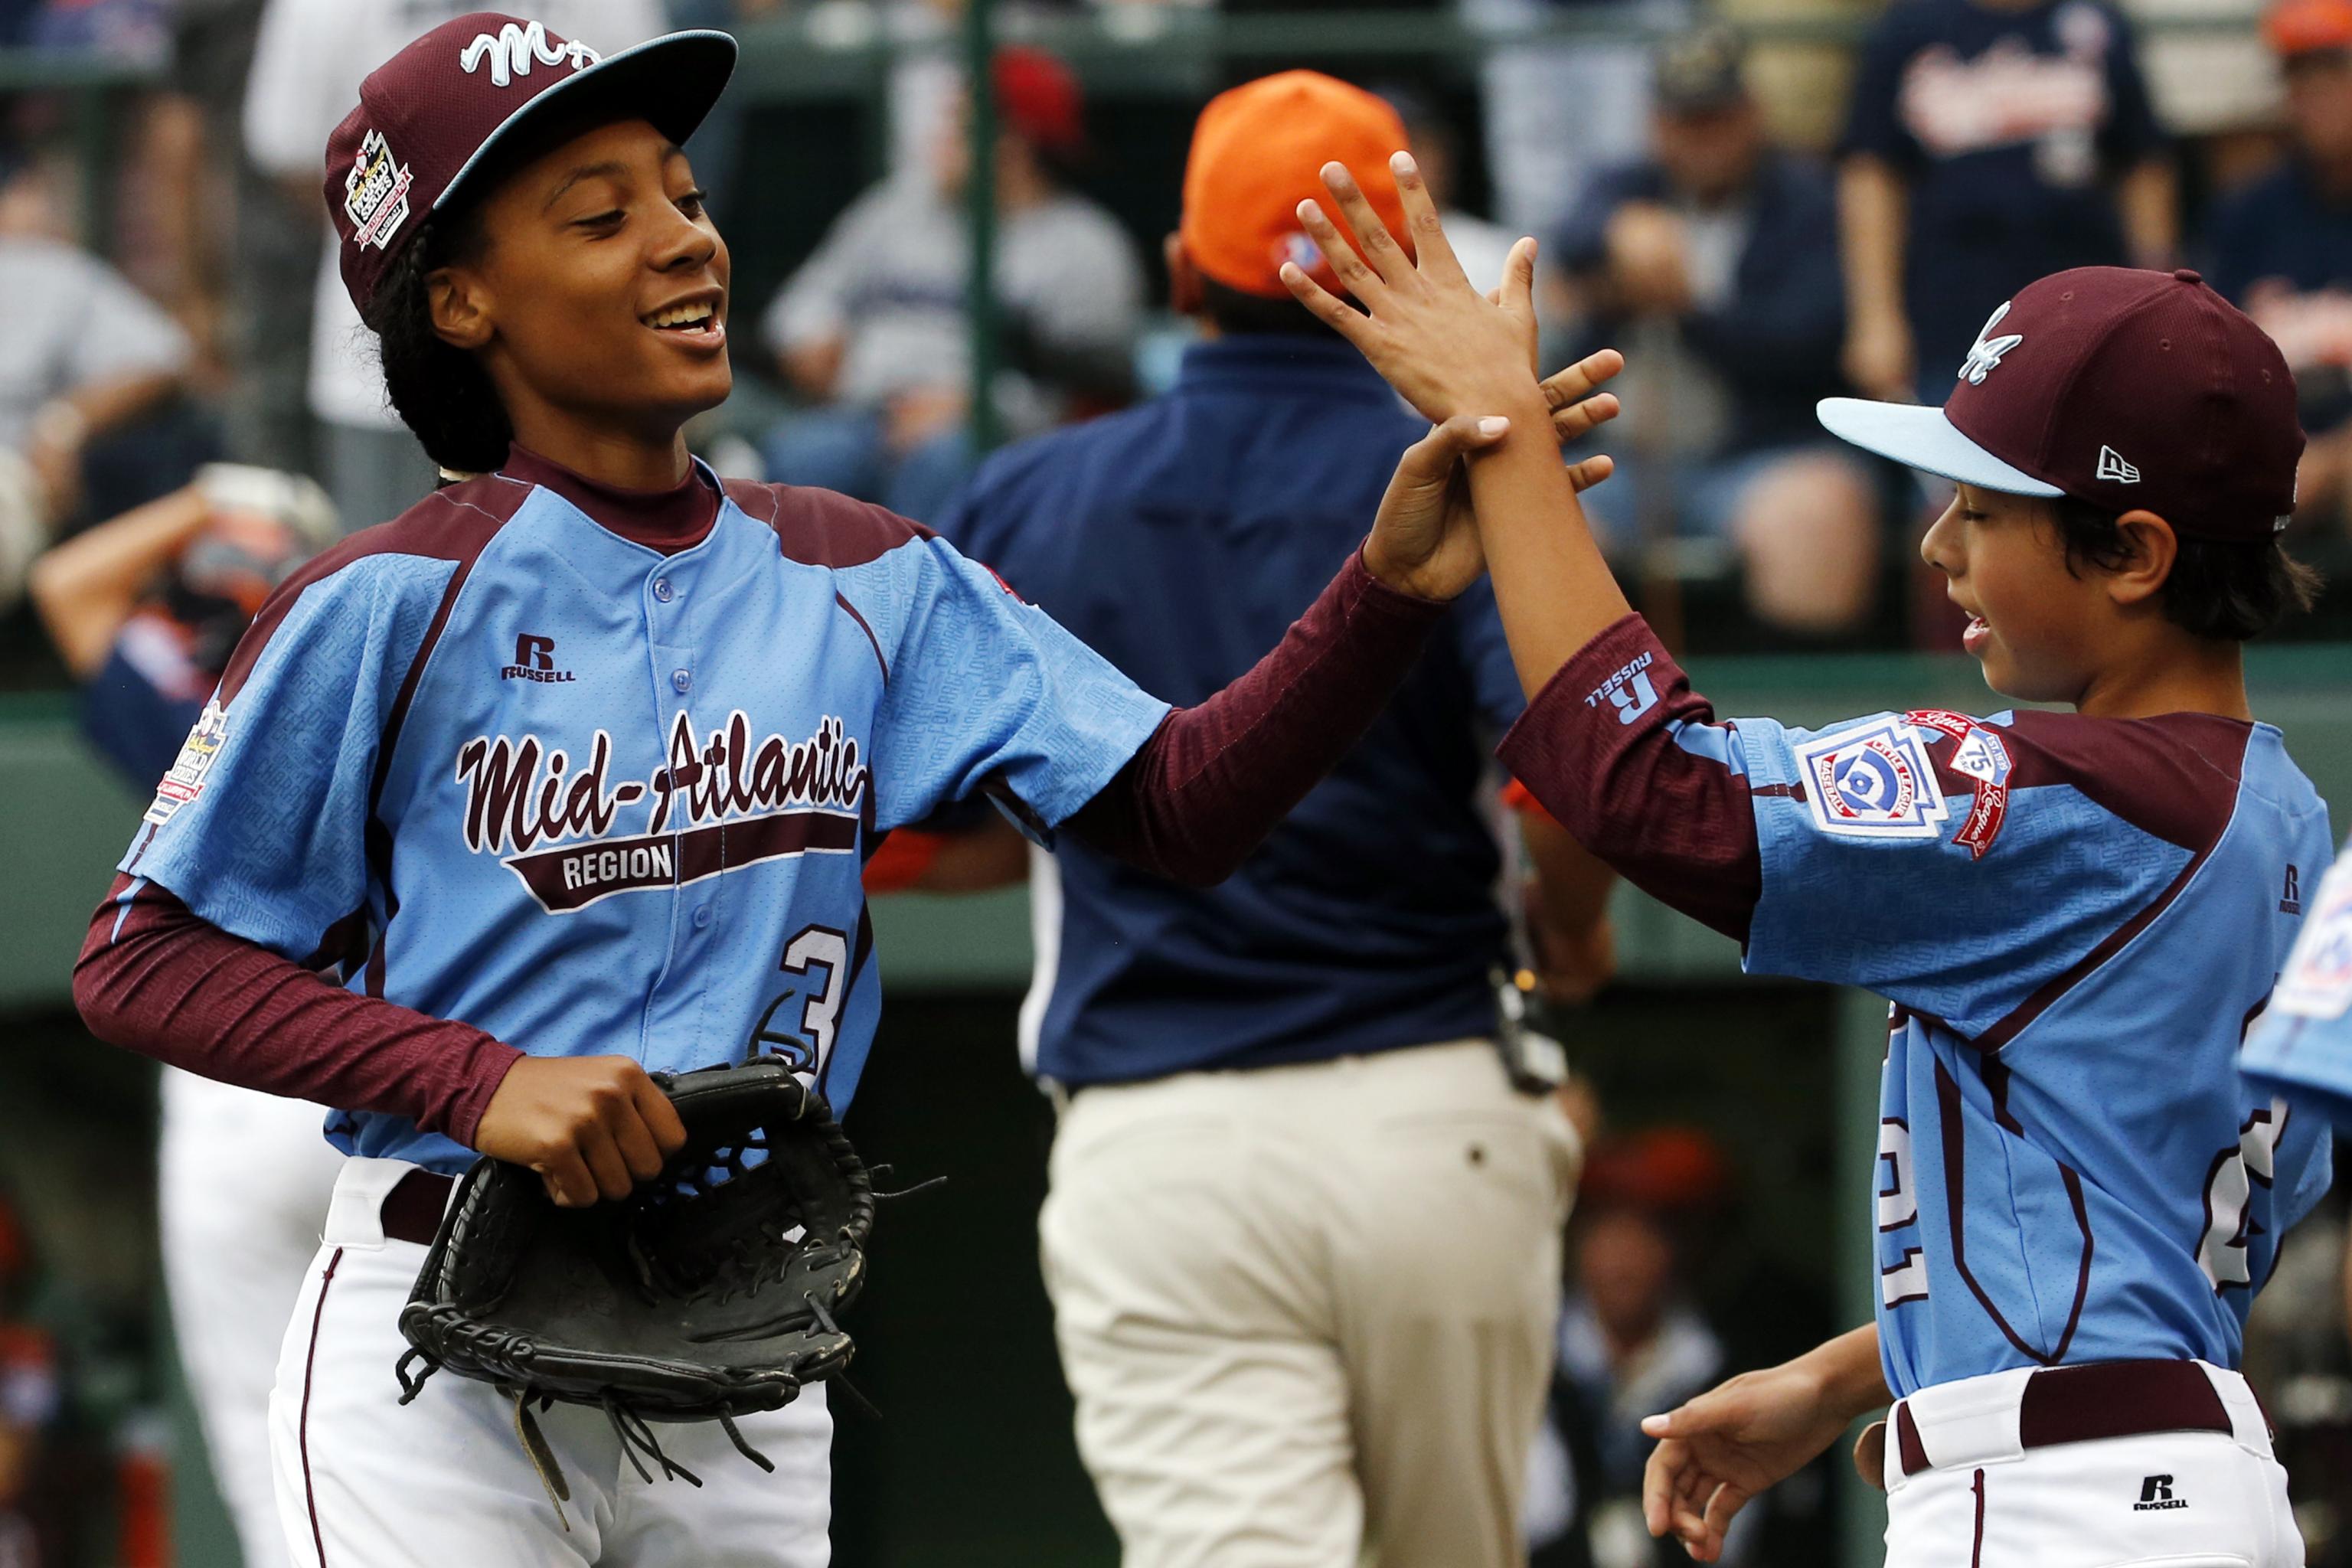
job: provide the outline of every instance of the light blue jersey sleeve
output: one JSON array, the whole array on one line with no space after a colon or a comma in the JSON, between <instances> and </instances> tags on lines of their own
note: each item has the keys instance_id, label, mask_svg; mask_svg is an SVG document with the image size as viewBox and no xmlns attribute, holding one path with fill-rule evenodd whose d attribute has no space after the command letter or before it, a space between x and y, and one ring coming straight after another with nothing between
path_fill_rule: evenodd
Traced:
<instances>
[{"instance_id":1,"label":"light blue jersey sleeve","mask_svg":"<svg viewBox=\"0 0 2352 1568\"><path fill-rule=\"evenodd\" d=\"M1046 835L1103 789L1165 719L1170 706L1143 692L1112 665L942 540L929 538L908 543L851 573L887 571L896 575L888 599L898 620L883 640L889 668L876 733L877 826L885 830L923 819L946 803L1000 787L1017 800L1026 827Z\"/></svg>"},{"instance_id":2,"label":"light blue jersey sleeve","mask_svg":"<svg viewBox=\"0 0 2352 1568\"><path fill-rule=\"evenodd\" d=\"M2240 1061L2248 1078L2333 1123L2338 1131L2352 1133L2352 847L2347 847L2323 878L2265 1011L2250 1034Z\"/></svg>"},{"instance_id":3,"label":"light blue jersey sleeve","mask_svg":"<svg viewBox=\"0 0 2352 1568\"><path fill-rule=\"evenodd\" d=\"M1749 970L1862 986L1973 1037L2000 1022L2109 939L2134 911L2151 907L2193 858L2191 849L2125 819L2084 792L2070 762L2010 714L1983 721L1932 710L1879 714L1816 732L1746 718L1730 726L1685 725L1676 739L1687 750L1704 750L1748 776L1762 879L1745 960Z\"/></svg>"},{"instance_id":4,"label":"light blue jersey sleeve","mask_svg":"<svg viewBox=\"0 0 2352 1568\"><path fill-rule=\"evenodd\" d=\"M300 587L278 618L268 611L247 640L263 639L249 667L236 663L168 772L118 869L168 889L206 922L294 960L312 954L329 928L362 907L367 884L365 831L381 736L454 565L451 562L384 554L363 557Z\"/></svg>"}]
</instances>

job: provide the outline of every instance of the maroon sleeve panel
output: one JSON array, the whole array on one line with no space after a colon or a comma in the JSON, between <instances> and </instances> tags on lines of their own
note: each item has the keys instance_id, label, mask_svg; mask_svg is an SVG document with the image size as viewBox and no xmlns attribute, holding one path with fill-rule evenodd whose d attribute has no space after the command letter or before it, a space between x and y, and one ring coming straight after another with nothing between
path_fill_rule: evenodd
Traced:
<instances>
[{"instance_id":1,"label":"maroon sleeve panel","mask_svg":"<svg viewBox=\"0 0 2352 1568\"><path fill-rule=\"evenodd\" d=\"M163 887L118 874L112 891L96 912L74 973L74 998L87 1026L100 1039L210 1079L339 1108L394 1113L471 1147L480 1116L520 1052L478 1029L344 990L321 975L202 921Z\"/></svg>"},{"instance_id":2,"label":"maroon sleeve panel","mask_svg":"<svg viewBox=\"0 0 2352 1568\"><path fill-rule=\"evenodd\" d=\"M1745 944L1761 887L1761 866L1748 778L1731 764L1736 742L1640 616L1629 615L1612 625L1565 663L1535 698L1497 750L1503 763L1580 844L1652 896Z\"/></svg>"},{"instance_id":3,"label":"maroon sleeve panel","mask_svg":"<svg viewBox=\"0 0 2352 1568\"><path fill-rule=\"evenodd\" d=\"M1364 733L1412 666L1448 606L1385 587L1352 554L1332 583L1258 664L1197 708L1175 710L1105 789L1070 818L1064 829L1096 849L1187 886L1209 887L1229 876Z\"/></svg>"}]
</instances>

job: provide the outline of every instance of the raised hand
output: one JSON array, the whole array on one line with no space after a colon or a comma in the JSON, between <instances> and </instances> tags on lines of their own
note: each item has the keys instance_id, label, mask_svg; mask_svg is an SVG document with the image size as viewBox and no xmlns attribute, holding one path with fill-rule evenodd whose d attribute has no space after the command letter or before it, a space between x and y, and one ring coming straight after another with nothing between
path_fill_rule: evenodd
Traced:
<instances>
[{"instance_id":1,"label":"raised hand","mask_svg":"<svg viewBox=\"0 0 2352 1568\"><path fill-rule=\"evenodd\" d=\"M560 1206L581 1207L626 1197L637 1184L659 1174L667 1157L685 1144L685 1131L673 1105L638 1062L624 1057L523 1058L511 1066L479 1120L473 1142L477 1151L539 1173L551 1200Z\"/></svg>"},{"instance_id":2,"label":"raised hand","mask_svg":"<svg viewBox=\"0 0 2352 1568\"><path fill-rule=\"evenodd\" d=\"M1360 243L1360 254L1315 201L1302 202L1297 214L1307 235L1321 248L1335 275L1364 308L1360 312L1322 288L1293 263L1282 268L1281 279L1303 305L1356 346L1400 395L1425 416L1439 424L1459 416L1515 416L1534 403L1536 326L1532 298L1534 241L1523 238L1512 250L1497 300L1489 300L1470 283L1450 248L1433 203L1410 154L1400 153L1391 159L1414 252L1410 258L1379 216L1344 163L1328 163L1322 172L1325 186Z\"/></svg>"},{"instance_id":3,"label":"raised hand","mask_svg":"<svg viewBox=\"0 0 2352 1568\"><path fill-rule=\"evenodd\" d=\"M1438 426L1403 454L1383 500L1363 554L1367 567L1391 586L1428 598L1447 600L1465 591L1484 569L1484 553L1470 501L1463 458L1501 441L1509 427L1506 418L1460 416ZM1622 356L1606 350L1556 374L1542 385L1556 440L1573 441L1616 416L1621 407L1615 395L1593 390L1622 367ZM1570 481L1579 492L1601 482L1613 471L1613 459L1596 454L1570 467Z\"/></svg>"}]
</instances>

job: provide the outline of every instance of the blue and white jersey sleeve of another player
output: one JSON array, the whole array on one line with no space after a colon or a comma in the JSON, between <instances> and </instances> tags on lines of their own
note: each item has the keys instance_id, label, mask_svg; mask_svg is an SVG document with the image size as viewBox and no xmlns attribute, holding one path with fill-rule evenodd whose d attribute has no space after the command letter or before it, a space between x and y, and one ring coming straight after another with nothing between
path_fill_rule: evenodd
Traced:
<instances>
[{"instance_id":1,"label":"blue and white jersey sleeve of another player","mask_svg":"<svg viewBox=\"0 0 2352 1568\"><path fill-rule=\"evenodd\" d=\"M734 486L699 537L648 542L617 530L594 495L520 453L503 471L453 487L315 560L267 605L161 789L120 869L159 885L221 930L341 975L347 988L476 1027L532 1055L626 1054L660 1071L739 1059L763 1016L840 1109L851 1099L870 1046L880 994L859 872L877 834L984 788L1046 833L1102 789L1158 727L1168 710L950 549L904 520L824 491ZM457 1170L470 1158L455 1142L381 1110L338 1114L330 1132L348 1151Z\"/></svg>"},{"instance_id":2,"label":"blue and white jersey sleeve of another player","mask_svg":"<svg viewBox=\"0 0 2352 1568\"><path fill-rule=\"evenodd\" d=\"M2309 912L2268 1007L2249 1037L2241 1064L2249 1078L2352 1134L2352 847L2347 847L2323 879L2309 902Z\"/></svg>"},{"instance_id":3,"label":"blue and white jersey sleeve of another player","mask_svg":"<svg viewBox=\"0 0 2352 1568\"><path fill-rule=\"evenodd\" d=\"M1570 661L1505 742L1504 760L1570 831L1649 892L1741 940L1748 970L1867 987L1893 1002L1873 1208L1881 1283L1882 1347L1895 1393L2010 1368L2138 1357L2238 1363L2247 1305L2273 1266L2282 1235L2324 1194L2331 1173L2322 1126L2241 1077L2237 1055L2302 921L2305 887L2329 853L2326 809L2270 726L2186 713L2135 721L2030 711L1975 718L1937 710L1880 714L1813 731L1751 719L1719 722L1639 618L1627 617Z\"/></svg>"}]
</instances>

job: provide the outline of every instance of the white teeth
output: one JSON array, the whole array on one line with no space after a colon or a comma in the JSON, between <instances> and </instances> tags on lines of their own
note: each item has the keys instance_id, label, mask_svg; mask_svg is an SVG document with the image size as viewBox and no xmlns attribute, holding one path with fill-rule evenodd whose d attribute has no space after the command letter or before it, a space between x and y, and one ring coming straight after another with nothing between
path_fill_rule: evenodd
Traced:
<instances>
[{"instance_id":1,"label":"white teeth","mask_svg":"<svg viewBox=\"0 0 2352 1568\"><path fill-rule=\"evenodd\" d=\"M645 318L648 324L656 328L674 327L696 323L709 320L714 314L714 306L705 301L677 306Z\"/></svg>"}]
</instances>

